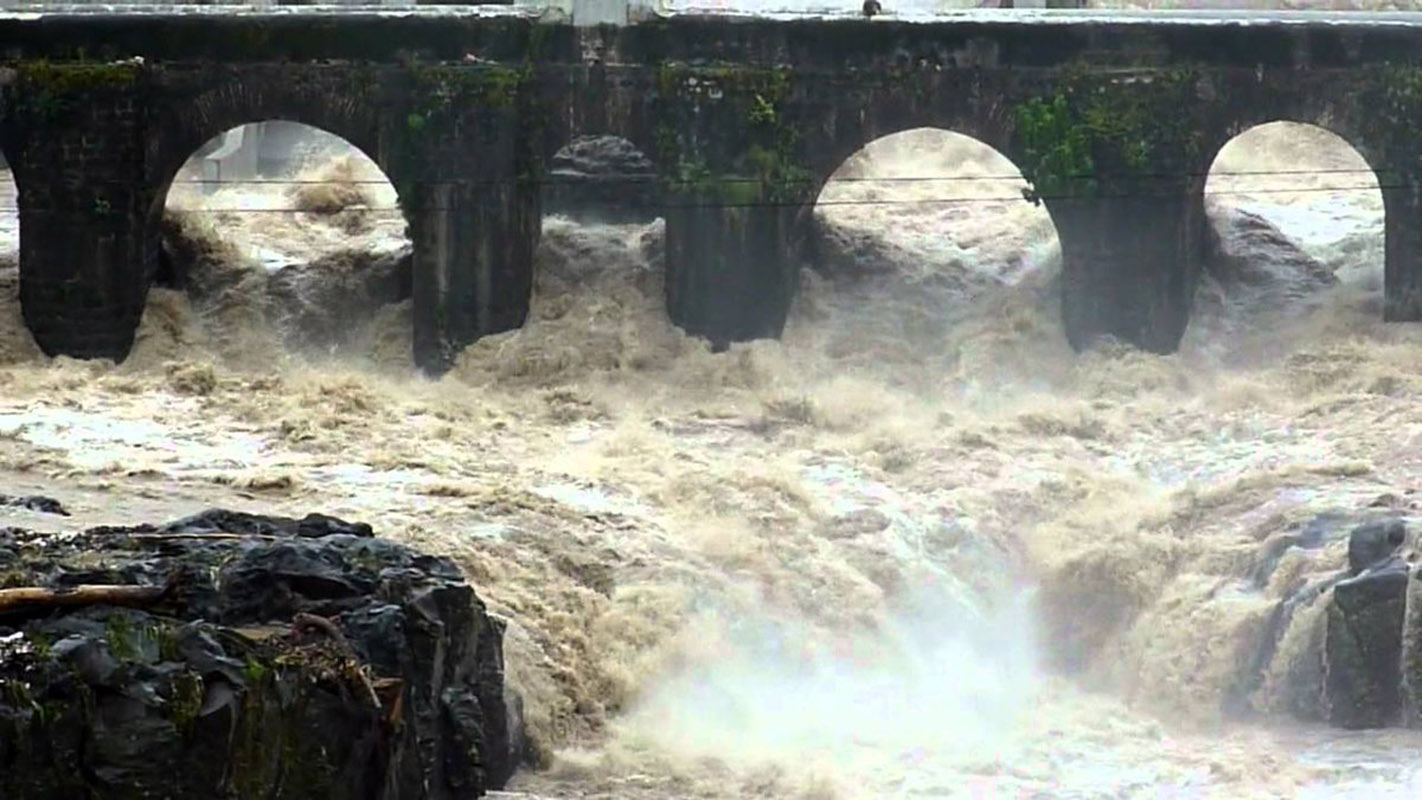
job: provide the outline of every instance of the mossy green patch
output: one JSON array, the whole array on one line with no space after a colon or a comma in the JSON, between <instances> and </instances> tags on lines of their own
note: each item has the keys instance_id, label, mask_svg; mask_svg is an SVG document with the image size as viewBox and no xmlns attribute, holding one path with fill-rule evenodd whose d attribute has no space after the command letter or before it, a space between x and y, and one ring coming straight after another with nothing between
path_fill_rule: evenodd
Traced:
<instances>
[{"instance_id":1,"label":"mossy green patch","mask_svg":"<svg viewBox=\"0 0 1422 800\"><path fill-rule=\"evenodd\" d=\"M1359 127L1375 157L1387 165L1387 170L1398 174L1384 175L1381 170L1377 178L1386 185L1402 179L1422 183L1422 148L1416 144L1416 123L1422 116L1422 65L1397 63L1386 63L1365 68L1361 75L1362 87L1356 96Z\"/></svg>"},{"instance_id":2,"label":"mossy green patch","mask_svg":"<svg viewBox=\"0 0 1422 800\"><path fill-rule=\"evenodd\" d=\"M411 70L414 105L414 113L428 119L477 105L486 108L508 110L514 107L521 87L531 75L531 69L527 66L517 68L500 65L442 65L412 65Z\"/></svg>"},{"instance_id":3,"label":"mossy green patch","mask_svg":"<svg viewBox=\"0 0 1422 800\"><path fill-rule=\"evenodd\" d=\"M185 736L191 734L196 723L204 701L205 687L202 677L194 672L184 671L173 677L171 697L169 703L170 718L176 728Z\"/></svg>"},{"instance_id":4,"label":"mossy green patch","mask_svg":"<svg viewBox=\"0 0 1422 800\"><path fill-rule=\"evenodd\" d=\"M1023 174L1033 186L1033 198L1098 195L1110 181L1170 173L1188 174L1203 145L1199 127L1180 109L1192 107L1198 75L1193 69L1182 68L1123 77L1075 69L1067 71L1056 93L1021 103L1012 112Z\"/></svg>"},{"instance_id":5,"label":"mossy green patch","mask_svg":"<svg viewBox=\"0 0 1422 800\"><path fill-rule=\"evenodd\" d=\"M657 154L673 192L720 205L746 205L758 203L784 203L807 200L814 185L812 173L805 165L801 135L784 112L792 94L791 69L736 65L696 66L668 63L659 66L656 79L659 103L666 112L654 133ZM695 110L701 102L723 104L731 110L729 125L716 129L721 141L715 149L696 137Z\"/></svg>"},{"instance_id":6,"label":"mossy green patch","mask_svg":"<svg viewBox=\"0 0 1422 800\"><path fill-rule=\"evenodd\" d=\"M69 62L57 63L39 60L19 62L13 66L23 83L62 95L67 95L99 90L127 89L137 83L142 74L142 65L132 62L105 63L83 62Z\"/></svg>"},{"instance_id":7,"label":"mossy green patch","mask_svg":"<svg viewBox=\"0 0 1422 800\"><path fill-rule=\"evenodd\" d=\"M81 106L86 95L94 93L107 93L132 89L142 77L143 66L132 62L102 63L78 61L57 63L37 60L9 64L19 77L20 104L27 106L45 120L54 121L70 110Z\"/></svg>"}]
</instances>

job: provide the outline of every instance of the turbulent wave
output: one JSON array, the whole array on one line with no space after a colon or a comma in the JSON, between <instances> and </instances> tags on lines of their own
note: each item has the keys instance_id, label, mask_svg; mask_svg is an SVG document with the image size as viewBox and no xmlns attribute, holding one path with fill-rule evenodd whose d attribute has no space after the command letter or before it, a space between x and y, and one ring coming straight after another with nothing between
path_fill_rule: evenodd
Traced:
<instances>
[{"instance_id":1,"label":"turbulent wave","mask_svg":"<svg viewBox=\"0 0 1422 800\"><path fill-rule=\"evenodd\" d=\"M1327 510L1379 503L1409 512L1422 342L1413 326L1383 326L1378 309L1382 215L1377 189L1336 195L1321 176L1273 176L1269 194L1228 171L1344 164L1350 153L1322 137L1262 129L1225 150L1210 183L1216 246L1181 353L1166 358L1112 345L1079 355L1067 348L1058 312L1059 247L1047 212L1017 199L1022 184L1011 164L969 139L923 130L880 141L846 164L816 212L822 260L807 271L784 338L714 352L669 324L662 304L661 222L603 226L546 218L529 323L471 346L439 382L414 377L409 362L410 309L399 288L404 229L390 189L371 194L372 165L350 154L303 168L333 181L303 188L228 185L209 195L179 180L170 195L167 243L183 288L154 288L132 358L118 367L39 358L8 295L0 453L10 474L69 486L77 526L117 504L154 504L171 516L215 501L279 511L318 505L458 559L510 626L506 649L543 770L521 778L521 789L559 797L1160 796L1277 797L1414 791L1416 736L1394 731L1348 737L1290 721L1287 686L1319 613L1303 602L1261 657L1278 602L1344 563L1341 540L1269 561L1275 541Z\"/></svg>"}]
</instances>

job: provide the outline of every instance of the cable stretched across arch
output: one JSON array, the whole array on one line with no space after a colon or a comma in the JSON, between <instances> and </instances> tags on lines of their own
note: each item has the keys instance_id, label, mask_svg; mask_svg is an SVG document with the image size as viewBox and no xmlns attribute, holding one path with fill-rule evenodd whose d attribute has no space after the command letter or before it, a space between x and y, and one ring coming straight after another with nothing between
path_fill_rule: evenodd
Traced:
<instances>
[{"instance_id":1,"label":"cable stretched across arch","mask_svg":"<svg viewBox=\"0 0 1422 800\"><path fill-rule=\"evenodd\" d=\"M403 315L403 338L408 345L412 247L395 188L372 159L340 137L311 126L282 120L265 120L224 131L195 150L155 201L159 208L156 285L184 293L213 344L228 361L259 363L279 353L310 355L369 355L372 325L392 324L382 318Z\"/></svg>"}]
</instances>

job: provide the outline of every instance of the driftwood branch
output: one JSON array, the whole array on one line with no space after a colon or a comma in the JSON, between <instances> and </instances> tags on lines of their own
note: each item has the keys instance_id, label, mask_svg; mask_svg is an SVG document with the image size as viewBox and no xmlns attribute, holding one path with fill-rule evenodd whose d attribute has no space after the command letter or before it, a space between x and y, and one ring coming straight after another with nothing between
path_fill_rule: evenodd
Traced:
<instances>
[{"instance_id":1,"label":"driftwood branch","mask_svg":"<svg viewBox=\"0 0 1422 800\"><path fill-rule=\"evenodd\" d=\"M334 642L345 658L348 673L347 677L361 686L372 707L378 711L384 710L380 698L370 677L362 666L359 658L340 629L332 619L299 611L293 618L293 631L297 637L309 632L317 632L327 637Z\"/></svg>"},{"instance_id":2,"label":"driftwood branch","mask_svg":"<svg viewBox=\"0 0 1422 800\"><path fill-rule=\"evenodd\" d=\"M176 540L200 540L223 541L244 540L275 541L283 537L264 534L208 533L163 533L161 534L125 534L126 538L136 541L145 542Z\"/></svg>"},{"instance_id":3,"label":"driftwood branch","mask_svg":"<svg viewBox=\"0 0 1422 800\"><path fill-rule=\"evenodd\" d=\"M68 607L94 605L144 606L156 603L168 594L169 587L114 585L80 585L55 589L39 587L27 587L0 589L0 613L32 607Z\"/></svg>"}]
</instances>

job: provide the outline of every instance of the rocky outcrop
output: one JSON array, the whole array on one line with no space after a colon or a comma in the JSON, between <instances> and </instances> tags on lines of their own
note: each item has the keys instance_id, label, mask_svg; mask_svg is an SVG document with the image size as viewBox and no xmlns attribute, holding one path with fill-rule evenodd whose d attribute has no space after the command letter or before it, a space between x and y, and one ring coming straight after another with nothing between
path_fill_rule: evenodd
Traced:
<instances>
[{"instance_id":1,"label":"rocky outcrop","mask_svg":"<svg viewBox=\"0 0 1422 800\"><path fill-rule=\"evenodd\" d=\"M1293 553L1295 572L1300 558L1335 564L1346 542L1346 565L1341 569L1302 572L1269 618L1251 665L1228 695L1226 710L1247 713L1253 708L1352 729L1385 727L1422 722L1417 712L1422 684L1422 590L1412 568L1413 549L1405 519L1395 516L1379 518L1346 512L1321 514L1296 531L1284 532L1265 541L1256 557L1251 583L1260 592L1269 584L1285 553Z\"/></svg>"},{"instance_id":2,"label":"rocky outcrop","mask_svg":"<svg viewBox=\"0 0 1422 800\"><path fill-rule=\"evenodd\" d=\"M1350 729L1385 727L1395 724L1402 719L1402 688L1401 659L1409 565L1397 556L1390 556L1334 587L1332 601L1328 607L1324 646L1324 693L1327 720L1334 725Z\"/></svg>"},{"instance_id":3,"label":"rocky outcrop","mask_svg":"<svg viewBox=\"0 0 1422 800\"><path fill-rule=\"evenodd\" d=\"M13 496L0 494L0 505L32 511L39 513L53 514L61 516L69 516L69 513L59 501L53 498L38 495L22 496Z\"/></svg>"},{"instance_id":4,"label":"rocky outcrop","mask_svg":"<svg viewBox=\"0 0 1422 800\"><path fill-rule=\"evenodd\" d=\"M292 519L213 511L166 525L93 529L69 539L12 530L0 532L0 795L10 800L110 797L188 798L201 797L326 798L333 800L463 800L503 786L523 754L519 702L503 685L502 623L492 617L452 563L373 536L370 527L320 515Z\"/></svg>"},{"instance_id":5,"label":"rocky outcrop","mask_svg":"<svg viewBox=\"0 0 1422 800\"><path fill-rule=\"evenodd\" d=\"M656 170L652 162L628 140L614 136L584 136L576 139L556 153L553 158L542 200L544 213L561 215L584 221L611 223L635 223L648 222L660 215L660 192Z\"/></svg>"}]
</instances>

